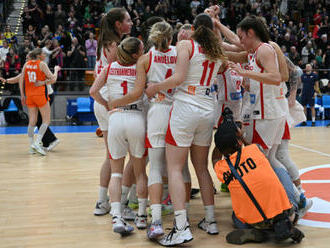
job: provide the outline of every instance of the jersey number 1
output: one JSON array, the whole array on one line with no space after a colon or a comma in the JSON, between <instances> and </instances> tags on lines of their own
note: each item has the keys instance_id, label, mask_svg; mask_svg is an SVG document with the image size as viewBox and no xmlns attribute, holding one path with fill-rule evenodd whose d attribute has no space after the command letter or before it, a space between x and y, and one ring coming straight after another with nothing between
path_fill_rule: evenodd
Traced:
<instances>
[{"instance_id":1,"label":"jersey number 1","mask_svg":"<svg viewBox=\"0 0 330 248\"><path fill-rule=\"evenodd\" d=\"M207 60L205 60L202 64L203 67L203 71L202 76L200 81L200 85L203 86L204 86L204 81L205 83L206 76L208 69L209 68L210 68L209 75L205 86L209 86L210 84L210 83L214 69L215 65L215 62L208 63L210 62Z\"/></svg>"},{"instance_id":2,"label":"jersey number 1","mask_svg":"<svg viewBox=\"0 0 330 248\"><path fill-rule=\"evenodd\" d=\"M123 81L121 84L122 89L123 87L123 95L126 95L128 90L127 85L127 81Z\"/></svg>"}]
</instances>

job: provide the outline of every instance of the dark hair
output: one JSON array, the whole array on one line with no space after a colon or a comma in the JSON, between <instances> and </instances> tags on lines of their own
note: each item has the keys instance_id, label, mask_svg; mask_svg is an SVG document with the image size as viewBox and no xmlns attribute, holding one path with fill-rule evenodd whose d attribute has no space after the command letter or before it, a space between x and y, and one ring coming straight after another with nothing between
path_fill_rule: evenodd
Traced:
<instances>
[{"instance_id":1,"label":"dark hair","mask_svg":"<svg viewBox=\"0 0 330 248\"><path fill-rule=\"evenodd\" d=\"M132 37L127 37L129 38L125 38L120 44L117 49L117 57L119 62L124 65L128 65L135 64L137 61L138 60L131 55L136 54L139 52L139 49L141 42L138 38Z\"/></svg>"},{"instance_id":2,"label":"dark hair","mask_svg":"<svg viewBox=\"0 0 330 248\"><path fill-rule=\"evenodd\" d=\"M224 53L222 49L220 40L219 39L215 34L213 31L213 24L212 20L209 15L203 13L198 15L197 16L194 21L193 25L195 29L195 30L192 36L192 39L198 42L201 46L207 58L214 60L221 59L225 59Z\"/></svg>"},{"instance_id":3,"label":"dark hair","mask_svg":"<svg viewBox=\"0 0 330 248\"><path fill-rule=\"evenodd\" d=\"M220 152L224 154L226 156L231 154L239 150L240 148L240 144L238 143L239 137L237 136L238 128L233 118L233 113L227 106L222 113L223 121L215 134L214 138L216 147L218 148Z\"/></svg>"},{"instance_id":4,"label":"dark hair","mask_svg":"<svg viewBox=\"0 0 330 248\"><path fill-rule=\"evenodd\" d=\"M100 32L98 37L97 54L97 59L100 59L101 55L101 51L102 47L106 46L110 43L115 42L119 44L121 39L120 34L116 31L115 26L116 21L122 22L124 20L126 11L124 8L112 8L106 15L102 17L100 27Z\"/></svg>"},{"instance_id":5,"label":"dark hair","mask_svg":"<svg viewBox=\"0 0 330 248\"><path fill-rule=\"evenodd\" d=\"M154 16L149 18L141 24L141 32L142 40L144 44L145 48L145 51L148 51L151 46L151 45L148 41L149 33L151 28L154 24L158 22L162 22L165 21L164 18L158 16Z\"/></svg>"},{"instance_id":6,"label":"dark hair","mask_svg":"<svg viewBox=\"0 0 330 248\"><path fill-rule=\"evenodd\" d=\"M249 29L252 29L260 40L265 43L268 43L270 39L270 36L266 26L263 20L259 17L257 17L253 15L252 15L244 18L237 26L237 28L239 28L245 32L247 33Z\"/></svg>"}]
</instances>

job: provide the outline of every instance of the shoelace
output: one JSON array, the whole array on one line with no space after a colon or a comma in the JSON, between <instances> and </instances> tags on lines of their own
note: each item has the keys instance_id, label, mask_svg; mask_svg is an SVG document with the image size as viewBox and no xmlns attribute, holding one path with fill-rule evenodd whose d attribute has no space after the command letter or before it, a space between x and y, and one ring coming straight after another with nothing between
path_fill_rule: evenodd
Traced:
<instances>
[{"instance_id":1,"label":"shoelace","mask_svg":"<svg viewBox=\"0 0 330 248\"><path fill-rule=\"evenodd\" d=\"M171 241L173 236L176 232L176 228L174 226L171 231L167 236L166 239L167 241Z\"/></svg>"}]
</instances>

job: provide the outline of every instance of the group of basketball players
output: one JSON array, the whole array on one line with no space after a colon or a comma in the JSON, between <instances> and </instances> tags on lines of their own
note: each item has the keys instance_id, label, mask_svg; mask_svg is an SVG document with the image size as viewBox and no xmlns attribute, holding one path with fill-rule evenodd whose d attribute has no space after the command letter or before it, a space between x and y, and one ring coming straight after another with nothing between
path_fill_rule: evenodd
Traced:
<instances>
[{"instance_id":1,"label":"group of basketball players","mask_svg":"<svg viewBox=\"0 0 330 248\"><path fill-rule=\"evenodd\" d=\"M267 29L262 20L254 16L246 17L237 25L237 35L221 24L218 18L219 6L212 6L195 18L192 28L179 30L177 46L171 46L173 35L173 28L161 18L154 17L148 22L145 43L134 37L122 38L130 33L133 24L127 11L122 8L112 8L102 19L98 41L97 60L95 71L96 80L90 90L90 94L95 100L95 113L105 141L106 157L100 172L99 198L94 211L94 215L105 215L111 210L113 231L122 234L130 233L134 229L126 220L133 220L138 229L147 229L147 237L165 246L177 245L191 241L193 237L190 228L188 215L191 181L187 163L189 151L199 184L206 216L199 222L198 227L211 235L219 234L214 211L214 197L213 184L208 167L208 157L214 126L218 127L222 121L221 114L225 107L229 107L233 112L235 121L242 126L246 143L254 143L259 144L282 183L292 204L296 207L300 218L311 206L312 202L303 196L297 168L290 158L288 152L289 127L287 123L290 115L285 83L289 77L289 71L284 56L276 44L270 41ZM49 124L50 111L45 84L50 84L56 81L58 66L52 74L42 60L42 51L36 50L30 54L30 60L24 65L20 85L22 100L29 108L29 120L28 134L32 149L42 154L41 139ZM174 226L171 232L165 236L162 224L162 214L163 186L167 181L175 215ZM128 194L134 195L133 185L136 185L138 208L137 215L127 206ZM42 113L43 123L39 130L36 141L33 138L37 109ZM147 226L148 195L149 195L152 220ZM213 153L213 161L221 160L220 152L216 147ZM301 110L295 102L289 106L296 112ZM148 178L146 172L147 157L150 169ZM126 154L129 153L129 162L124 167ZM222 35L230 42L222 41Z\"/></svg>"}]
</instances>

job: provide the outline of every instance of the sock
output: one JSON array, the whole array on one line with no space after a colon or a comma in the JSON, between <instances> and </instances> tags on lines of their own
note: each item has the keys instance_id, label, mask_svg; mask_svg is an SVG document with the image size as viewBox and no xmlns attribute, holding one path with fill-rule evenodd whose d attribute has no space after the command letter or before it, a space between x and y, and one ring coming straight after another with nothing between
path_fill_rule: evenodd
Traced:
<instances>
[{"instance_id":1,"label":"sock","mask_svg":"<svg viewBox=\"0 0 330 248\"><path fill-rule=\"evenodd\" d=\"M179 210L174 212L175 216L175 220L176 226L178 230L183 230L181 229L185 228L187 220L187 213L185 209L181 210Z\"/></svg>"},{"instance_id":2,"label":"sock","mask_svg":"<svg viewBox=\"0 0 330 248\"><path fill-rule=\"evenodd\" d=\"M129 194L128 199L130 203L137 203L136 187L136 184L133 184L130 189L130 190Z\"/></svg>"},{"instance_id":3,"label":"sock","mask_svg":"<svg viewBox=\"0 0 330 248\"><path fill-rule=\"evenodd\" d=\"M40 143L48 127L48 124L43 123L40 127L37 135L36 142L39 143Z\"/></svg>"},{"instance_id":4,"label":"sock","mask_svg":"<svg viewBox=\"0 0 330 248\"><path fill-rule=\"evenodd\" d=\"M122 186L121 201L122 209L124 209L126 205L127 201L127 197L130 189L131 188L123 185Z\"/></svg>"},{"instance_id":5,"label":"sock","mask_svg":"<svg viewBox=\"0 0 330 248\"><path fill-rule=\"evenodd\" d=\"M163 188L162 201L164 201L168 196L169 195L168 184L163 184Z\"/></svg>"},{"instance_id":6,"label":"sock","mask_svg":"<svg viewBox=\"0 0 330 248\"><path fill-rule=\"evenodd\" d=\"M185 207L187 214L187 216L189 216L189 212L190 204L189 202L185 202Z\"/></svg>"},{"instance_id":7,"label":"sock","mask_svg":"<svg viewBox=\"0 0 330 248\"><path fill-rule=\"evenodd\" d=\"M214 205L208 205L210 206L206 206L204 207L205 211L205 218L206 222L211 222L215 221L214 212Z\"/></svg>"},{"instance_id":8,"label":"sock","mask_svg":"<svg viewBox=\"0 0 330 248\"><path fill-rule=\"evenodd\" d=\"M34 132L35 126L28 126L28 136L30 144L31 145L33 144L34 140Z\"/></svg>"},{"instance_id":9,"label":"sock","mask_svg":"<svg viewBox=\"0 0 330 248\"><path fill-rule=\"evenodd\" d=\"M156 221L161 221L161 215L162 205L160 204L153 204L149 207L151 207L152 219L152 223Z\"/></svg>"},{"instance_id":10,"label":"sock","mask_svg":"<svg viewBox=\"0 0 330 248\"><path fill-rule=\"evenodd\" d=\"M147 214L146 209L148 201L148 199L144 198L138 198L138 203L139 207L138 210L138 215L140 216L144 215L145 217Z\"/></svg>"},{"instance_id":11,"label":"sock","mask_svg":"<svg viewBox=\"0 0 330 248\"><path fill-rule=\"evenodd\" d=\"M312 122L315 122L315 117L312 117Z\"/></svg>"},{"instance_id":12,"label":"sock","mask_svg":"<svg viewBox=\"0 0 330 248\"><path fill-rule=\"evenodd\" d=\"M102 202L107 201L108 199L107 195L108 189L109 188L100 186L99 189L99 201Z\"/></svg>"},{"instance_id":13,"label":"sock","mask_svg":"<svg viewBox=\"0 0 330 248\"><path fill-rule=\"evenodd\" d=\"M111 202L111 212L113 216L121 217L121 203L119 202Z\"/></svg>"},{"instance_id":14,"label":"sock","mask_svg":"<svg viewBox=\"0 0 330 248\"><path fill-rule=\"evenodd\" d=\"M300 194L305 192L303 190L303 189L301 184L297 186L296 186Z\"/></svg>"}]
</instances>

